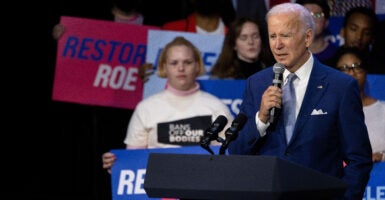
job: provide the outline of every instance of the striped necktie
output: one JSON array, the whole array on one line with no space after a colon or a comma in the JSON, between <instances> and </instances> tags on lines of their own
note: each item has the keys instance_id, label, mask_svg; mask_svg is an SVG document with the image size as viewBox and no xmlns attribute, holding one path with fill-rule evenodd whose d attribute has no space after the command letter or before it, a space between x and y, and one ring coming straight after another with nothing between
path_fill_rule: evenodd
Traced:
<instances>
[{"instance_id":1,"label":"striped necktie","mask_svg":"<svg viewBox=\"0 0 385 200\"><path fill-rule=\"evenodd\" d=\"M294 73L292 73L288 75L287 79L288 79L286 83L283 88L283 112L285 128L287 144L290 140L293 134L293 132L296 120L296 97L293 82L297 77Z\"/></svg>"}]
</instances>

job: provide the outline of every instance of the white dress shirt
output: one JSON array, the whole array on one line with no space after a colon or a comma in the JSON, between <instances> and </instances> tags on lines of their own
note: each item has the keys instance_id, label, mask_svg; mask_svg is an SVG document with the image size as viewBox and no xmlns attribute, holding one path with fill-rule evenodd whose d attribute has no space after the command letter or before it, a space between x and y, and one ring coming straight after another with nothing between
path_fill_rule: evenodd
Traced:
<instances>
[{"instance_id":1,"label":"white dress shirt","mask_svg":"<svg viewBox=\"0 0 385 200\"><path fill-rule=\"evenodd\" d=\"M312 69L313 67L314 59L312 54L311 53L309 58L298 70L294 72L298 78L293 81L296 95L296 114L295 116L297 117L302 104L303 100L306 90ZM262 122L258 117L258 115L259 111L258 111L255 116L256 125L261 137L265 136L266 135L266 131L270 124L269 121L266 123ZM287 77L290 73L286 68L283 74L284 85L287 81Z\"/></svg>"}]
</instances>

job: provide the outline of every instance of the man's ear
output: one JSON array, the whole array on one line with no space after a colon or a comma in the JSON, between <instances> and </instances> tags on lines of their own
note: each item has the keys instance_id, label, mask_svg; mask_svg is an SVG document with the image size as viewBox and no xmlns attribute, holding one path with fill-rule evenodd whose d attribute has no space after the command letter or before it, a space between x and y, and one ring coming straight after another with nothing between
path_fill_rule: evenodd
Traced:
<instances>
[{"instance_id":1,"label":"man's ear","mask_svg":"<svg viewBox=\"0 0 385 200\"><path fill-rule=\"evenodd\" d=\"M313 36L314 33L312 29L308 29L306 32L306 37L305 39L306 47L308 47L312 44Z\"/></svg>"}]
</instances>

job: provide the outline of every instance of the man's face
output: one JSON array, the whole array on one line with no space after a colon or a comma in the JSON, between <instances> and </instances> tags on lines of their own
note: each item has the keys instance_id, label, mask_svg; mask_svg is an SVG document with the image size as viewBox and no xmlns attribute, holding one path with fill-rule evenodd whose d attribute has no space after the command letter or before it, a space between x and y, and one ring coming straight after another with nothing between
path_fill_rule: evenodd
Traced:
<instances>
[{"instance_id":1,"label":"man's face","mask_svg":"<svg viewBox=\"0 0 385 200\"><path fill-rule=\"evenodd\" d=\"M305 63L309 56L308 47L310 46L312 39L312 35L313 33L311 29L305 29L304 27L305 25L299 20L297 15L292 13L286 14L278 14L270 16L267 21L268 23L269 45L276 61L286 66L290 71L294 71Z\"/></svg>"},{"instance_id":2,"label":"man's face","mask_svg":"<svg viewBox=\"0 0 385 200\"><path fill-rule=\"evenodd\" d=\"M352 15L351 16L347 22L346 26L341 28L340 35L344 38L345 42L345 46L353 47L357 47L362 50L367 50L369 46L373 41L374 34L373 32L373 28L375 28L371 26L370 19L368 16L358 13L356 13Z\"/></svg>"}]
</instances>

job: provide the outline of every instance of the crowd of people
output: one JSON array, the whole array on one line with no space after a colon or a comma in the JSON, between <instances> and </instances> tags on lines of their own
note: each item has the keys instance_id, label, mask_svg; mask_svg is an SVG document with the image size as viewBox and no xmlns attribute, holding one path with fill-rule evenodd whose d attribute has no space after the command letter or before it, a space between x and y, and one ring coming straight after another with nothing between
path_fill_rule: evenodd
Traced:
<instances>
[{"instance_id":1,"label":"crowd of people","mask_svg":"<svg viewBox=\"0 0 385 200\"><path fill-rule=\"evenodd\" d=\"M261 5L270 2L269 6L257 7L262 10L256 12L252 9L255 2L245 5L249 1L213 0L189 0L182 3L187 12L183 17L157 24L162 30L179 31L210 35L225 35L219 57L209 73L211 79L234 79L246 81L240 112L245 114L248 119L238 138L229 145L229 153L247 155L273 155L319 171L341 179L348 183L348 187L344 195L345 199L362 199L373 162L385 162L385 102L369 96L365 90L367 74L385 74L384 56L380 56L382 37L376 28L380 22L371 2L367 1L361 6L353 7L346 11L339 35L345 40L341 47L327 40L329 33L329 18L337 15L336 1L312 0L282 1L276 5L271 1L260 1ZM146 83L150 74L156 72L158 76L168 80L164 90L142 100L136 107L127 123L126 136L122 139L127 149L135 149L177 147L189 145L199 145L199 140L182 143L174 143L169 141L162 128L166 124L178 122L194 124L194 129L204 129L221 114L229 118L228 127L233 118L227 106L218 98L202 90L196 79L206 72L198 49L189 41L182 37L176 37L163 48L155 71L152 63L145 63L140 66L140 78ZM145 0L141 1L114 0L111 12L114 22L143 25L155 25L147 20L151 13L145 10ZM295 95L293 115L295 120L287 130L289 119L284 116L288 108L285 98L288 94L282 88L271 85L274 75L273 66L276 62L284 66L282 85L289 85L289 74L294 76L293 86ZM116 159L115 155L108 151L102 154L102 168L109 172ZM53 38L58 39L66 28L58 24L53 27ZM270 112L273 107L283 111L274 121L270 121ZM110 150L118 147L110 146Z\"/></svg>"}]
</instances>

